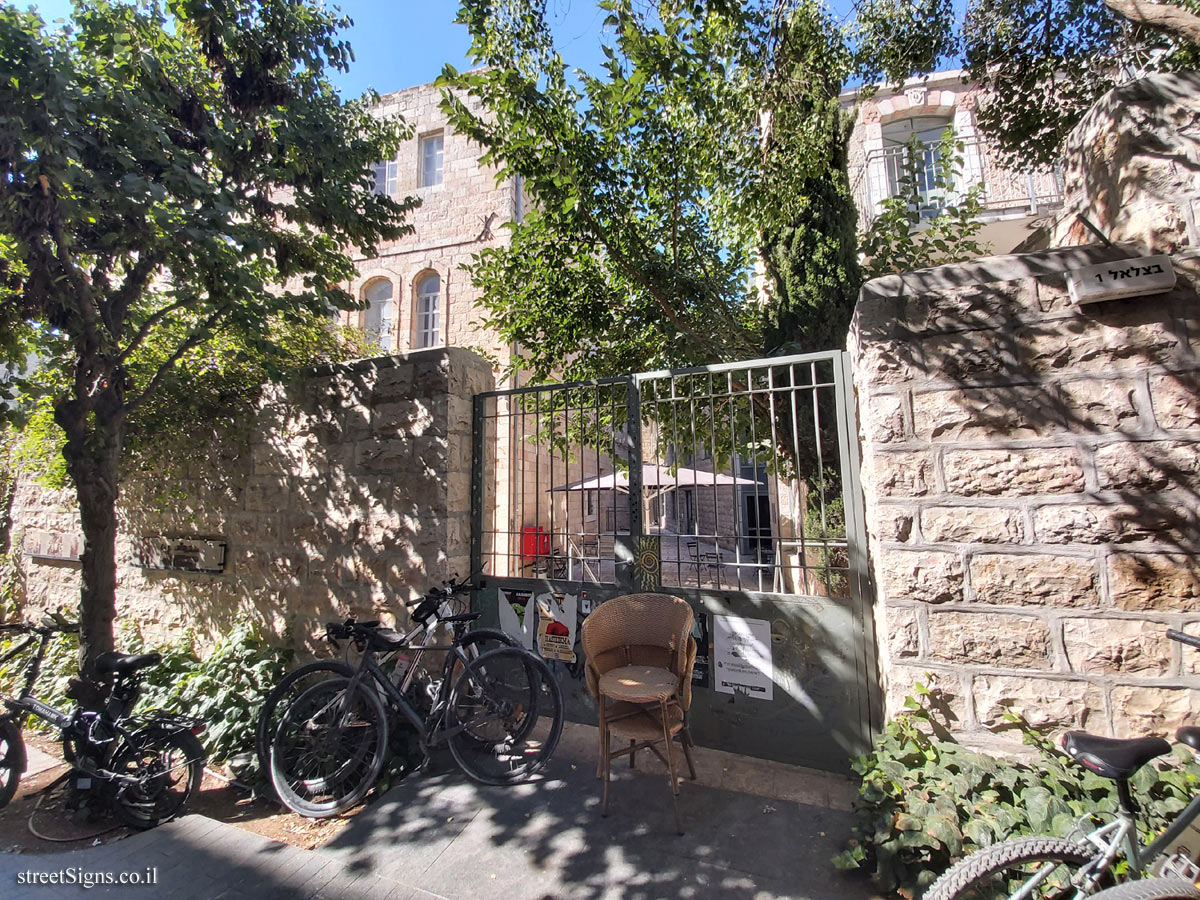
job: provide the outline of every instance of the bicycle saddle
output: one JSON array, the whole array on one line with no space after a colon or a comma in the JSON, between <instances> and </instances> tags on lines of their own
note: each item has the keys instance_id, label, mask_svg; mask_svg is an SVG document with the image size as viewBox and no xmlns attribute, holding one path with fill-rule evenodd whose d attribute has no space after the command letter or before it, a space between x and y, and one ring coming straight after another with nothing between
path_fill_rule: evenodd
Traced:
<instances>
[{"instance_id":1,"label":"bicycle saddle","mask_svg":"<svg viewBox=\"0 0 1200 900\"><path fill-rule=\"evenodd\" d=\"M1186 745L1193 749L1200 750L1200 726L1181 726L1176 732L1175 736L1177 741Z\"/></svg>"},{"instance_id":2,"label":"bicycle saddle","mask_svg":"<svg viewBox=\"0 0 1200 900\"><path fill-rule=\"evenodd\" d=\"M106 675L110 674L125 675L144 668L156 665L161 662L162 658L160 653L134 654L125 654L114 652L106 652L98 657L96 663L96 670L99 675Z\"/></svg>"},{"instance_id":3,"label":"bicycle saddle","mask_svg":"<svg viewBox=\"0 0 1200 900\"><path fill-rule=\"evenodd\" d=\"M476 611L445 617L439 620L444 623L468 623L474 621L479 618L483 613Z\"/></svg>"},{"instance_id":4,"label":"bicycle saddle","mask_svg":"<svg viewBox=\"0 0 1200 900\"><path fill-rule=\"evenodd\" d=\"M1098 736L1078 731L1070 731L1063 736L1063 747L1070 756L1092 771L1104 777L1121 780L1129 778L1135 771L1150 760L1170 752L1170 745L1166 740L1156 737L1129 739L1115 739Z\"/></svg>"},{"instance_id":5,"label":"bicycle saddle","mask_svg":"<svg viewBox=\"0 0 1200 900\"><path fill-rule=\"evenodd\" d=\"M396 630L381 627L371 631L369 635L370 644L373 648L383 650L389 650L405 646L406 644L406 637L402 634L395 631Z\"/></svg>"}]
</instances>

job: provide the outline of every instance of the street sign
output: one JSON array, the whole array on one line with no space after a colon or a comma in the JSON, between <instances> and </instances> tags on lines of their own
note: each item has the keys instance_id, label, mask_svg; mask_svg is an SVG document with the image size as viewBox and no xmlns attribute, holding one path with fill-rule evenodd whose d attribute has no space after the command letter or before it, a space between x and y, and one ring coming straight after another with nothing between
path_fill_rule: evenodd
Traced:
<instances>
[{"instance_id":1,"label":"street sign","mask_svg":"<svg viewBox=\"0 0 1200 900\"><path fill-rule=\"evenodd\" d=\"M1069 293L1072 303L1079 305L1135 296L1166 292L1175 287L1176 277L1169 256L1161 255L1113 261L1092 265L1066 273L1066 279Z\"/></svg>"}]
</instances>

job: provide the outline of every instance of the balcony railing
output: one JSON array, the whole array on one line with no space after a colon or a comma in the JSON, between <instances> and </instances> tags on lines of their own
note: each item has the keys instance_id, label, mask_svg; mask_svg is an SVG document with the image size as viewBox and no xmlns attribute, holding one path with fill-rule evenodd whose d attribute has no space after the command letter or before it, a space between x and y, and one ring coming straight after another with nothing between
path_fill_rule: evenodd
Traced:
<instances>
[{"instance_id":1,"label":"balcony railing","mask_svg":"<svg viewBox=\"0 0 1200 900\"><path fill-rule=\"evenodd\" d=\"M976 139L963 142L954 184L950 189L936 190L932 184L939 151L938 141L921 144L922 159L918 168L919 181L923 178L926 183L922 192L922 214L933 215L942 209L959 203L971 186L980 185L985 219L1010 215L1042 215L1061 206L1063 201L1063 177L1061 167L1038 170L1016 171L1001 166L984 141ZM850 174L862 229L868 227L880 212L883 201L898 194L906 168L908 146L895 146L869 152L856 172L853 163Z\"/></svg>"}]
</instances>

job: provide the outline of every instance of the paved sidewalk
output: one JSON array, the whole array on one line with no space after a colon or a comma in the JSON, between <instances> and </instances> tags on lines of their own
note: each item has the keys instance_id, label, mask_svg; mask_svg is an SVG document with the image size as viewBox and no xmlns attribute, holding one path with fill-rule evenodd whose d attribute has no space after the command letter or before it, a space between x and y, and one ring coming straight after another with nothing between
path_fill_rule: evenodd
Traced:
<instances>
[{"instance_id":1,"label":"paved sidewalk","mask_svg":"<svg viewBox=\"0 0 1200 900\"><path fill-rule=\"evenodd\" d=\"M0 854L0 897L45 900L77 900L81 898L133 898L183 900L444 900L432 894L378 875L349 870L336 859L282 844L227 824L191 814L147 832L95 848L55 854ZM156 869L154 885L101 885L96 879L107 873L137 875L145 880L150 868ZM77 884L20 884L22 874L32 873L75 874ZM90 890L78 883L84 875L95 881Z\"/></svg>"},{"instance_id":2,"label":"paved sidewalk","mask_svg":"<svg viewBox=\"0 0 1200 900\"><path fill-rule=\"evenodd\" d=\"M610 816L599 816L600 783L595 777L595 728L570 726L543 781L505 789L475 785L452 768L437 774L420 773L404 781L358 815L335 839L318 851L301 850L195 815L102 847L68 853L0 855L0 898L170 898L174 900L523 900L785 900L865 900L872 895L865 879L841 876L828 862L848 834L850 783L836 776L703 750L698 753L699 782L682 784L679 803L687 834L676 836L662 766L650 756L632 773L625 764L615 767ZM17 884L23 872L144 873L149 866L158 868L155 886L66 886Z\"/></svg>"},{"instance_id":3,"label":"paved sidewalk","mask_svg":"<svg viewBox=\"0 0 1200 900\"><path fill-rule=\"evenodd\" d=\"M832 867L830 858L841 850L850 827L849 782L837 776L703 750L697 756L699 783L683 782L678 800L686 834L676 835L663 766L647 753L636 772L628 769L626 760L615 766L609 817L600 816L600 783L595 776L595 728L570 727L543 783L504 788L484 787L467 780L456 771L404 780L317 852L345 863L349 870L389 877L453 900L668 900L865 900L872 895L866 879L845 876ZM768 797L705 785L706 780L752 787ZM803 795L809 803L786 798Z\"/></svg>"}]
</instances>

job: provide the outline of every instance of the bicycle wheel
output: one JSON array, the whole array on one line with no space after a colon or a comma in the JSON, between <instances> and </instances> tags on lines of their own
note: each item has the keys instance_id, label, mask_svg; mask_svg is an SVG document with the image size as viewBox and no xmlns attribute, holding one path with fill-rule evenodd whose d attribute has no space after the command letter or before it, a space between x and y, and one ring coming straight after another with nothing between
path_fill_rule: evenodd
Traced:
<instances>
[{"instance_id":1,"label":"bicycle wheel","mask_svg":"<svg viewBox=\"0 0 1200 900\"><path fill-rule=\"evenodd\" d=\"M1171 878L1151 878L1126 882L1093 895L1093 900L1195 900L1200 897L1200 892L1192 882L1183 878L1169 877Z\"/></svg>"},{"instance_id":2,"label":"bicycle wheel","mask_svg":"<svg viewBox=\"0 0 1200 900\"><path fill-rule=\"evenodd\" d=\"M264 700L259 712L255 728L255 746L260 772L266 773L269 769L270 746L282 716L293 702L309 688L318 683L333 677L350 678L355 671L348 663L338 660L320 660L300 667L287 675L271 691Z\"/></svg>"},{"instance_id":3,"label":"bicycle wheel","mask_svg":"<svg viewBox=\"0 0 1200 900\"><path fill-rule=\"evenodd\" d=\"M556 748L563 726L563 703L560 688L544 660L522 649L505 647L486 653L466 666L452 689L443 723L448 735L448 743L455 760L470 777L484 784L511 784L528 779L543 767Z\"/></svg>"},{"instance_id":4,"label":"bicycle wheel","mask_svg":"<svg viewBox=\"0 0 1200 900\"><path fill-rule=\"evenodd\" d=\"M356 804L366 796L382 770L388 739L388 726L386 712L374 691L361 684L349 695L350 679L338 678L323 681L305 691L284 713L272 744L269 769L272 783L281 801L292 810L307 817L320 818L336 814Z\"/></svg>"},{"instance_id":5,"label":"bicycle wheel","mask_svg":"<svg viewBox=\"0 0 1200 900\"><path fill-rule=\"evenodd\" d=\"M1067 840L1049 837L1027 837L1008 840L980 850L959 861L933 883L924 896L924 900L1000 900L1014 896L1024 890L1022 897L1064 900L1078 896L1071 879L1099 854L1094 848Z\"/></svg>"},{"instance_id":6,"label":"bicycle wheel","mask_svg":"<svg viewBox=\"0 0 1200 900\"><path fill-rule=\"evenodd\" d=\"M188 731L177 728L157 728L152 725L146 731L135 735L115 752L111 765L112 771L136 781L114 783L113 805L119 820L134 828L149 829L173 818L181 812L192 794L199 790L206 761L206 753L200 741Z\"/></svg>"},{"instance_id":7,"label":"bicycle wheel","mask_svg":"<svg viewBox=\"0 0 1200 900\"><path fill-rule=\"evenodd\" d=\"M7 718L0 718L0 808L6 806L12 799L16 791L20 778L26 767L26 754L20 729L15 722Z\"/></svg>"}]
</instances>

